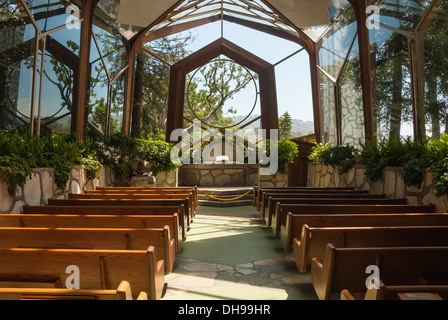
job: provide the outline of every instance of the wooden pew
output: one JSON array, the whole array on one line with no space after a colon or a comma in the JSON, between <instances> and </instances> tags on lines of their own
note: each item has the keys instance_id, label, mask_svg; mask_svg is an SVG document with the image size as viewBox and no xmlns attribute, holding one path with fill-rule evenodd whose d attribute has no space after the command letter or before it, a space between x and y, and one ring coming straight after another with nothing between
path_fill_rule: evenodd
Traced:
<instances>
[{"instance_id":1,"label":"wooden pew","mask_svg":"<svg viewBox=\"0 0 448 320\"><path fill-rule=\"evenodd\" d=\"M157 192L164 191L162 192L173 191L183 191L192 192L194 200L197 208L198 204L198 187L97 187L95 191L98 192L132 192L136 193L145 192Z\"/></svg>"},{"instance_id":2,"label":"wooden pew","mask_svg":"<svg viewBox=\"0 0 448 320\"><path fill-rule=\"evenodd\" d=\"M365 195L369 194L368 191L363 191L347 190L341 189L343 190L335 189L313 189L291 190L276 190L269 189L265 190L260 190L260 198L257 209L260 213L263 218L264 214L263 208L267 207L268 197L270 196L274 196L277 194L282 194L286 193L291 194L322 194L350 194L354 196Z\"/></svg>"},{"instance_id":3,"label":"wooden pew","mask_svg":"<svg viewBox=\"0 0 448 320\"><path fill-rule=\"evenodd\" d=\"M165 216L161 215L152 216L134 215L82 215L71 214L67 215L49 214L0 214L0 226L14 228L22 227L35 228L105 228L118 229L118 228L131 229L163 228L165 225L169 225L170 238L176 240L176 252L180 252L182 240L182 232L173 232L180 229L176 215L169 215Z\"/></svg>"},{"instance_id":4,"label":"wooden pew","mask_svg":"<svg viewBox=\"0 0 448 320\"><path fill-rule=\"evenodd\" d=\"M389 204L377 205L373 204L369 205L349 204L285 204L277 203L275 213L272 219L271 227L276 236L280 234L281 225L286 225L286 218L288 213L290 212L294 214L357 214L364 213L362 214L383 213L435 213L435 205L393 205Z\"/></svg>"},{"instance_id":5,"label":"wooden pew","mask_svg":"<svg viewBox=\"0 0 448 320\"><path fill-rule=\"evenodd\" d=\"M57 288L49 289L51 288L0 288L0 299L3 300L134 300L129 282L123 280L116 289L94 289L90 290L82 289L77 290ZM140 292L136 299L137 300L148 300L148 295L144 292Z\"/></svg>"},{"instance_id":6,"label":"wooden pew","mask_svg":"<svg viewBox=\"0 0 448 320\"><path fill-rule=\"evenodd\" d=\"M369 248L337 248L330 243L326 247L323 261L313 258L311 266L311 280L319 300L329 300L334 292L339 294L342 290L348 290L355 293L366 292L367 266L379 266L381 281L390 285L413 285L418 284L421 278L425 278L429 284L448 284L448 247L399 247Z\"/></svg>"},{"instance_id":7,"label":"wooden pew","mask_svg":"<svg viewBox=\"0 0 448 320\"><path fill-rule=\"evenodd\" d=\"M420 226L424 225L431 226L448 226L448 213L406 213L379 213L363 214L359 209L358 213L348 214L296 214L288 213L286 223L281 226L280 237L283 248L287 253L291 250L294 238L300 239L302 236L303 225L307 225L311 227L371 227L394 226Z\"/></svg>"},{"instance_id":8,"label":"wooden pew","mask_svg":"<svg viewBox=\"0 0 448 320\"><path fill-rule=\"evenodd\" d=\"M96 228L50 228L24 227L14 228L0 227L0 249L19 248L36 248L59 249L91 249L100 250L104 249L117 250L144 250L150 246L154 247L155 253L157 257L165 262L165 274L171 273L174 265L175 255L175 240L171 238L168 225L162 228L152 229Z\"/></svg>"},{"instance_id":9,"label":"wooden pew","mask_svg":"<svg viewBox=\"0 0 448 320\"><path fill-rule=\"evenodd\" d=\"M157 224L153 227L162 227L165 225L169 225L173 233L172 238L178 240L179 244L186 240L186 236L187 218L185 214L184 206L172 206L168 207L158 206L151 207L113 206L35 206L23 205L23 214L37 214L80 215L126 215L165 216L163 225ZM177 222L176 225L167 222L166 216L176 217ZM148 227L151 225L148 219Z\"/></svg>"},{"instance_id":10,"label":"wooden pew","mask_svg":"<svg viewBox=\"0 0 448 320\"><path fill-rule=\"evenodd\" d=\"M55 276L60 279L61 283L65 284L67 279L71 274L66 273L67 267L73 265L78 267L80 271L80 289L116 289L124 278L136 292L147 292L150 300L159 300L162 295L165 281L164 260L158 260L155 255L155 250L152 246L145 250L98 250L76 249L38 249L20 248L4 249L0 250L0 274L8 275L9 281L19 281L25 275L32 276L37 280L41 277Z\"/></svg>"},{"instance_id":11,"label":"wooden pew","mask_svg":"<svg viewBox=\"0 0 448 320\"><path fill-rule=\"evenodd\" d=\"M306 193L300 194L285 194L281 193L277 194L271 194L267 193L269 194L265 194L267 198L267 202L266 206L262 206L260 210L262 210L261 214L265 219L267 226L271 226L272 216L274 215L277 202L289 204L296 203L294 200L307 199L323 199L321 198L330 199L369 199L374 200L379 199L378 203L385 201L390 202L385 195L355 194L357 195L351 194L342 193L336 194L332 193L322 194L317 193L311 194ZM400 199L399 204L406 204L406 200ZM394 200L393 203L397 203Z\"/></svg>"},{"instance_id":12,"label":"wooden pew","mask_svg":"<svg viewBox=\"0 0 448 320\"><path fill-rule=\"evenodd\" d=\"M311 192L315 191L319 192L320 191L337 191L335 192L342 191L354 191L354 188L350 187L346 188L330 188L308 187L265 187L255 186L253 189L253 203L255 207L259 210L259 206L261 201L261 195L263 191L284 192L300 192L305 191L303 192L311 191ZM361 192L366 193L366 190Z\"/></svg>"},{"instance_id":13,"label":"wooden pew","mask_svg":"<svg viewBox=\"0 0 448 320\"><path fill-rule=\"evenodd\" d=\"M194 216L195 210L191 195L183 194L154 194L144 193L140 194L128 193L97 194L76 194L68 193L68 199L75 200L138 200L181 200L188 199L188 207L190 212L190 216L191 220Z\"/></svg>"},{"instance_id":14,"label":"wooden pew","mask_svg":"<svg viewBox=\"0 0 448 320\"><path fill-rule=\"evenodd\" d=\"M380 287L368 289L364 297L360 299L356 299L350 292L349 290L343 290L341 293L341 300L346 300L350 301L357 300L425 300L448 300L448 285L396 285L390 286L380 282Z\"/></svg>"},{"instance_id":15,"label":"wooden pew","mask_svg":"<svg viewBox=\"0 0 448 320\"><path fill-rule=\"evenodd\" d=\"M448 226L399 226L377 227L310 227L304 224L301 238L293 240L293 256L299 272L306 272L307 266L311 264L311 259L316 258L322 262L326 245L330 243L339 248L390 247L407 247L430 246L448 246Z\"/></svg>"},{"instance_id":16,"label":"wooden pew","mask_svg":"<svg viewBox=\"0 0 448 320\"><path fill-rule=\"evenodd\" d=\"M151 189L131 190L122 188L124 189L104 190L84 190L84 194L149 194L147 195L156 194L176 194L188 195L192 200L195 210L198 206L198 201L193 191L185 190L175 190L177 189L169 190L157 190Z\"/></svg>"},{"instance_id":17,"label":"wooden pew","mask_svg":"<svg viewBox=\"0 0 448 320\"><path fill-rule=\"evenodd\" d=\"M158 199L144 200L146 199L138 200L116 200L108 199L110 200L100 199L58 199L48 198L48 206L103 206L140 207L177 206L182 206L186 209L185 215L187 218L187 230L190 225L192 214L191 215L192 210L189 206L189 199Z\"/></svg>"}]
</instances>

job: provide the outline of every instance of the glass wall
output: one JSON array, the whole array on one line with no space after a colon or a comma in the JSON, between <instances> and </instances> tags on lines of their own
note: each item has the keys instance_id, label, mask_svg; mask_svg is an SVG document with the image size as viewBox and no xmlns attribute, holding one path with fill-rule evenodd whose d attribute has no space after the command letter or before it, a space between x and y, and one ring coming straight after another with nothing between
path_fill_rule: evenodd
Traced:
<instances>
[{"instance_id":1,"label":"glass wall","mask_svg":"<svg viewBox=\"0 0 448 320\"><path fill-rule=\"evenodd\" d=\"M321 141L332 145L341 144L358 145L365 137L360 71L359 50L357 38L357 26L355 13L353 7L349 6L339 12L333 23L322 36L318 42L318 63L320 87L320 105L322 132Z\"/></svg>"},{"instance_id":2,"label":"glass wall","mask_svg":"<svg viewBox=\"0 0 448 320\"><path fill-rule=\"evenodd\" d=\"M33 67L35 52L35 39L36 31L30 20L27 21L20 11L24 9L13 1L6 1L0 8L0 124L1 128L13 128L28 125L30 121L31 105L31 89L33 85Z\"/></svg>"},{"instance_id":3,"label":"glass wall","mask_svg":"<svg viewBox=\"0 0 448 320\"><path fill-rule=\"evenodd\" d=\"M423 25L428 27L422 31L424 35L425 69L425 110L426 132L427 136L435 138L440 138L443 133L448 134L448 39L447 35L448 21L448 1L444 1L439 8L434 9L434 14L432 20Z\"/></svg>"},{"instance_id":4,"label":"glass wall","mask_svg":"<svg viewBox=\"0 0 448 320\"><path fill-rule=\"evenodd\" d=\"M0 9L0 74L1 128L14 128L24 126L30 126L34 133L38 135L45 132L54 132L67 135L71 130L71 116L73 104L73 93L76 88L74 82L79 63L80 33L80 18L82 8L69 1L33 1L29 0L24 7L16 1L4 1Z\"/></svg>"},{"instance_id":5,"label":"glass wall","mask_svg":"<svg viewBox=\"0 0 448 320\"><path fill-rule=\"evenodd\" d=\"M122 131L122 126L124 99L124 91L127 67L126 62L126 52L127 41L119 29L104 11L100 2L95 11L95 16L94 23L92 27L90 59L90 83L89 98L87 110L88 114L87 119L87 130L95 130L107 135Z\"/></svg>"}]
</instances>

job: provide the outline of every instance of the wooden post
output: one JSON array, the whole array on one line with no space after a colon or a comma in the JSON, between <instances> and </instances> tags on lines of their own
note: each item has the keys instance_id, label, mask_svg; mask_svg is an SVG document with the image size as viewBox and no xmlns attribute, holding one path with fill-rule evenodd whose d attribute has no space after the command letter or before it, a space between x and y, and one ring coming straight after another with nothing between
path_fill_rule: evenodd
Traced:
<instances>
[{"instance_id":1,"label":"wooden post","mask_svg":"<svg viewBox=\"0 0 448 320\"><path fill-rule=\"evenodd\" d=\"M86 108L89 88L90 56L91 37L93 16L95 8L99 0L83 0L82 19L80 35L80 42L81 44L79 52L79 67L78 78L75 79L77 90L74 94L77 95L76 101L76 105L73 106L72 115L72 131L76 133L80 139L84 138L86 119Z\"/></svg>"}]
</instances>

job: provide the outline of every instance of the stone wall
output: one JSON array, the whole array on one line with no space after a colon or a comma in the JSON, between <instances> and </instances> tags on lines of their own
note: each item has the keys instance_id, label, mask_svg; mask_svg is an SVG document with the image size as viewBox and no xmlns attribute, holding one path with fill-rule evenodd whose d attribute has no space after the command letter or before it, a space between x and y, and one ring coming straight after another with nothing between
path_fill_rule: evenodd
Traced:
<instances>
[{"instance_id":1,"label":"stone wall","mask_svg":"<svg viewBox=\"0 0 448 320\"><path fill-rule=\"evenodd\" d=\"M277 174L270 176L266 176L260 175L259 177L259 181L258 186L263 187L288 187L288 174L277 173Z\"/></svg>"},{"instance_id":2,"label":"stone wall","mask_svg":"<svg viewBox=\"0 0 448 320\"><path fill-rule=\"evenodd\" d=\"M178 187L178 169L168 172L162 172L155 176L156 177L150 176L135 176L131 178L130 185L132 187Z\"/></svg>"},{"instance_id":3,"label":"stone wall","mask_svg":"<svg viewBox=\"0 0 448 320\"><path fill-rule=\"evenodd\" d=\"M179 171L179 185L184 186L213 187L240 187L253 186L258 184L258 165L236 164L191 164L189 165L183 165Z\"/></svg>"},{"instance_id":4,"label":"stone wall","mask_svg":"<svg viewBox=\"0 0 448 320\"><path fill-rule=\"evenodd\" d=\"M345 174L339 175L339 169L331 166L315 163L309 163L308 180L307 186L312 187L352 187L358 190L367 190L372 194L384 194L389 198L398 199L407 198L409 204L413 205L420 204L435 204L437 212L448 212L448 195L441 197L436 196L433 180L433 176L431 172L426 173L421 188L406 186L403 179L400 175L402 169L398 167L388 167L384 169L383 178L372 183L366 178L365 173L366 167L361 165L356 165Z\"/></svg>"},{"instance_id":5,"label":"stone wall","mask_svg":"<svg viewBox=\"0 0 448 320\"><path fill-rule=\"evenodd\" d=\"M18 187L13 198L8 192L8 185L4 182L0 180L0 213L13 213L15 214L22 213L22 209L25 204L37 206L38 205L46 205L49 198L57 198L55 199L67 198L69 193L79 194L84 190L94 190L96 187L113 186L115 181L115 174L109 167L105 166L100 171L101 179L87 179L83 166L76 166L71 171L70 178L67 184L66 190L60 190L55 183L55 176L53 168L41 168L35 169L33 174L26 182L23 187Z\"/></svg>"},{"instance_id":6,"label":"stone wall","mask_svg":"<svg viewBox=\"0 0 448 320\"><path fill-rule=\"evenodd\" d=\"M259 174L260 169L259 165L237 164L212 164L208 165L204 164L196 165L183 165L179 171L179 185L186 186L211 187L246 187L253 186L276 187L283 187L288 186L288 174L283 174L277 173L276 175L268 176L264 176Z\"/></svg>"}]
</instances>

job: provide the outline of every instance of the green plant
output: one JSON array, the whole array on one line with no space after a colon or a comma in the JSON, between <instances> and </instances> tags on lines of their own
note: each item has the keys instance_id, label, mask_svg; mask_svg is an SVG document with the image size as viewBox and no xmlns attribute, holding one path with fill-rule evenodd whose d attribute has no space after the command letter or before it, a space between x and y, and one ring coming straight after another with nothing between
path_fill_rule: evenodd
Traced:
<instances>
[{"instance_id":1,"label":"green plant","mask_svg":"<svg viewBox=\"0 0 448 320\"><path fill-rule=\"evenodd\" d=\"M61 190L65 190L68 181L70 177L70 171L74 166L83 164L88 166L86 170L88 175L97 177L99 173L99 163L92 152L92 143L90 139L81 140L74 134L68 136L54 135L55 134L44 135L38 138L30 135L28 131L23 130L1 131L0 138L0 178L9 185L8 190L13 197L18 186L23 186L28 178L32 175L33 168L44 167L54 168L55 172L55 180L57 187Z\"/></svg>"},{"instance_id":2,"label":"green plant","mask_svg":"<svg viewBox=\"0 0 448 320\"><path fill-rule=\"evenodd\" d=\"M156 175L162 172L168 172L173 170L179 167L179 165L174 164L171 159L171 152L173 145L169 143L163 141L157 140L147 140L137 139L138 144L137 148L138 156L142 159L146 160L152 164L151 169L154 175Z\"/></svg>"},{"instance_id":3,"label":"green plant","mask_svg":"<svg viewBox=\"0 0 448 320\"><path fill-rule=\"evenodd\" d=\"M440 197L441 196L448 194L448 134L444 134L441 139L432 139L430 142L430 153L432 161L430 168L434 173L433 180L436 190L436 195Z\"/></svg>"},{"instance_id":4,"label":"green plant","mask_svg":"<svg viewBox=\"0 0 448 320\"><path fill-rule=\"evenodd\" d=\"M99 179L100 177L100 171L103 166L102 165L99 161L95 159L91 156L90 156L86 158L81 158L80 164L84 165L84 168L86 173L86 177L89 179Z\"/></svg>"},{"instance_id":5,"label":"green plant","mask_svg":"<svg viewBox=\"0 0 448 320\"><path fill-rule=\"evenodd\" d=\"M355 165L356 161L356 156L358 151L355 147L351 146L332 146L329 144L317 144L312 148L312 152L309 157L311 161L333 166L339 168L339 174L343 174L347 172Z\"/></svg>"},{"instance_id":6,"label":"green plant","mask_svg":"<svg viewBox=\"0 0 448 320\"><path fill-rule=\"evenodd\" d=\"M298 149L297 144L291 141L287 140L277 140L278 154L278 172L285 175L288 171L288 164L293 162L298 157L299 153ZM265 144L266 156L270 158L272 147L271 149L272 142L268 139L261 144ZM261 166L266 167L270 166L270 164L261 164ZM257 149L261 147L261 145L257 145ZM275 160L274 158L270 160ZM258 156L258 151L257 154Z\"/></svg>"}]
</instances>

